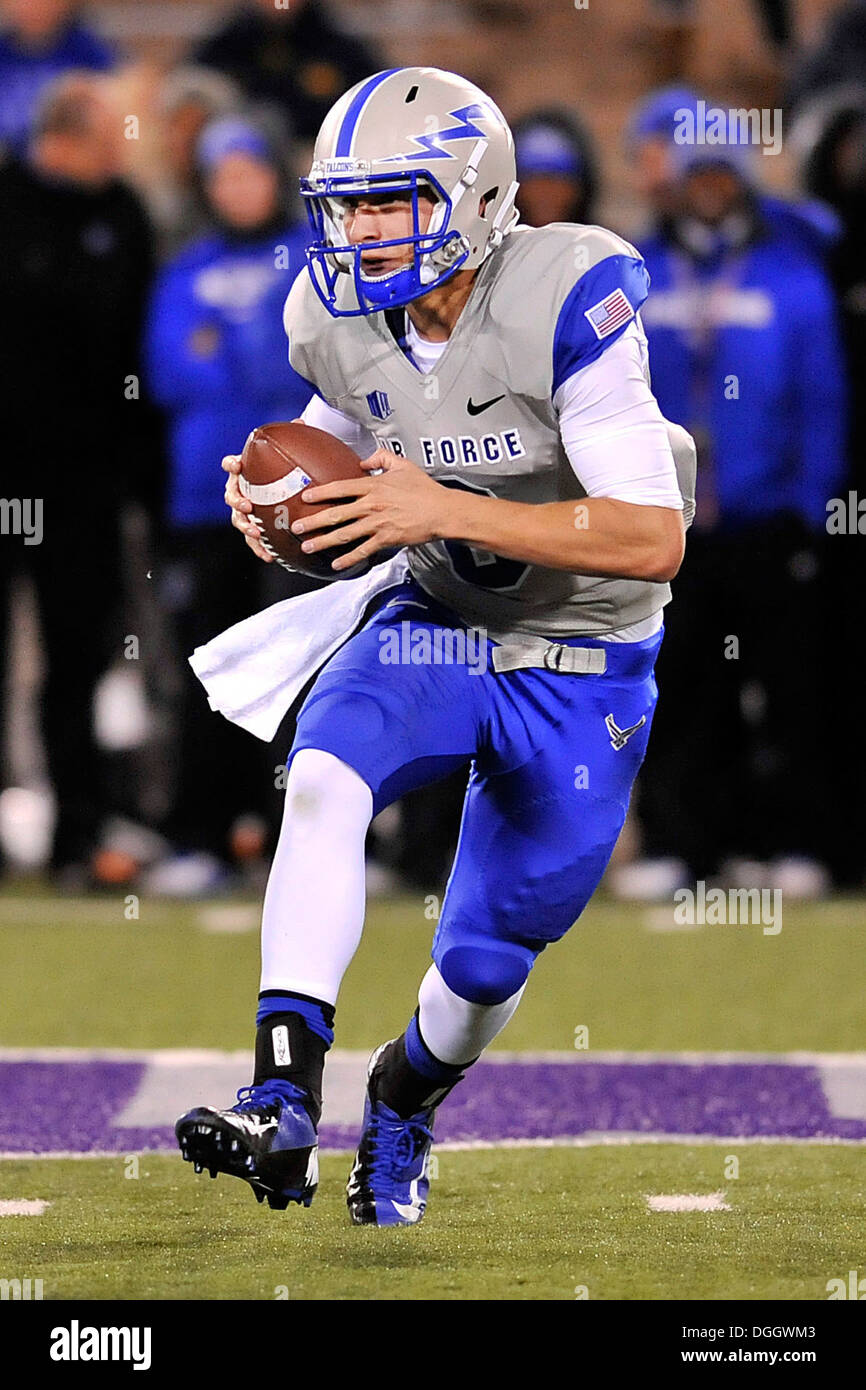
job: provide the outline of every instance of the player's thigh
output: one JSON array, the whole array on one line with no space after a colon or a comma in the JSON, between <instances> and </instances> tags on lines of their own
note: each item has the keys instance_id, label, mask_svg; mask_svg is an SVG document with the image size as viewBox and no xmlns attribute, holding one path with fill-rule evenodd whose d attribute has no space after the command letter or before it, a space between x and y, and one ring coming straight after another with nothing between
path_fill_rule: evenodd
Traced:
<instances>
[{"instance_id":1,"label":"player's thigh","mask_svg":"<svg viewBox=\"0 0 866 1390\"><path fill-rule=\"evenodd\" d=\"M400 602L381 610L337 652L321 671L301 709L291 756L302 748L315 748L332 753L357 771L373 790L375 813L410 790L442 778L474 756L484 721L484 692L469 662L436 662L436 634L444 625L408 594L405 608Z\"/></svg>"},{"instance_id":2,"label":"player's thigh","mask_svg":"<svg viewBox=\"0 0 866 1390\"><path fill-rule=\"evenodd\" d=\"M657 694L651 666L637 678L623 681L576 677L563 705L559 722L538 728L535 750L520 766L497 774L475 769L467 793L458 848L434 944L434 957L448 980L448 953L469 943L481 949L510 950L512 961L530 962L545 944L558 940L580 916L602 877L624 823L634 782L647 747Z\"/></svg>"}]
</instances>

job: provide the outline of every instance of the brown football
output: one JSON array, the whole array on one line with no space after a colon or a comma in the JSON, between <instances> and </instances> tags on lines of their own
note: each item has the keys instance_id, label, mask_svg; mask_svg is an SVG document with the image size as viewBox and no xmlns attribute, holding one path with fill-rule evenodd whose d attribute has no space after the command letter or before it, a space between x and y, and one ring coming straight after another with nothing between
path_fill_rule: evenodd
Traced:
<instances>
[{"instance_id":1,"label":"brown football","mask_svg":"<svg viewBox=\"0 0 866 1390\"><path fill-rule=\"evenodd\" d=\"M308 487L334 481L366 477L357 454L341 440L326 432L298 422L284 422L264 425L254 430L247 439L241 458L240 490L253 504L252 516L263 531L262 543L281 565L314 578L335 580L355 577L369 568L366 561L345 571L333 572L331 562L361 543L357 541L309 555L299 548L306 536L296 537L290 528L296 520L313 515L335 501L314 505L301 501L301 493Z\"/></svg>"}]
</instances>

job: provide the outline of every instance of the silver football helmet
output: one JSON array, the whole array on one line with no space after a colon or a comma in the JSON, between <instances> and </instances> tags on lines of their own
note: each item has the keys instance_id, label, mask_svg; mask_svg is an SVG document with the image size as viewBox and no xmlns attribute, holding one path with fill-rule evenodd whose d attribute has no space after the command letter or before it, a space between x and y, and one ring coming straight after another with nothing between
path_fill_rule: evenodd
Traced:
<instances>
[{"instance_id":1,"label":"silver football helmet","mask_svg":"<svg viewBox=\"0 0 866 1390\"><path fill-rule=\"evenodd\" d=\"M356 85L333 106L320 129L309 175L300 182L315 238L307 250L308 268L317 293L334 317L368 314L409 302L443 282L458 269L478 267L501 242L519 218L513 203L517 189L513 134L499 109L482 90L458 75L427 66L385 70ZM413 233L399 239L354 245L347 242L343 221L348 199L387 192L409 197L413 212ZM412 261L378 277L363 273L360 251L398 245L412 247ZM338 307L337 298L338 276L348 273L353 275L358 307ZM419 226L419 191L433 199L434 205L427 228Z\"/></svg>"}]
</instances>

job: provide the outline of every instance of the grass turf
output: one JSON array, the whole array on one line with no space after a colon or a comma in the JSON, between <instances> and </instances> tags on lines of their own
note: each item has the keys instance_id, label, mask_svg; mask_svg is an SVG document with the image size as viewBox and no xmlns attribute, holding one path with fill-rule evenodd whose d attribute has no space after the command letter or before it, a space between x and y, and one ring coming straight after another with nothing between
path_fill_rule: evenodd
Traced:
<instances>
[{"instance_id":1,"label":"grass turf","mask_svg":"<svg viewBox=\"0 0 866 1390\"><path fill-rule=\"evenodd\" d=\"M571 1050L576 1026L588 1027L589 1050L859 1050L866 1034L866 994L852 962L861 958L866 902L840 899L827 903L785 908L781 933L766 937L759 926L705 926L693 931L652 931L648 910L598 900L562 942L549 947L538 960L520 1008L494 1048ZM141 901L138 920L126 920L123 898L64 900L0 896L0 1045L250 1048L258 980L258 931L227 934L202 929L214 909ZM418 983L428 964L434 922L424 915L430 908L421 895L371 904L364 939L344 981L337 1013L337 1046L367 1049L403 1030L415 1006ZM256 906L247 904L248 919L256 922Z\"/></svg>"},{"instance_id":2,"label":"grass turf","mask_svg":"<svg viewBox=\"0 0 866 1390\"><path fill-rule=\"evenodd\" d=\"M0 1277L42 1279L45 1299L446 1300L573 1300L582 1286L593 1300L825 1300L828 1281L862 1265L865 1206L861 1149L835 1145L767 1145L713 1146L638 1145L627 1147L441 1151L427 1216L419 1228L389 1230L350 1227L343 1196L349 1156L327 1155L322 1160L322 1184L311 1209L277 1213L258 1206L244 1184L228 1178L195 1177L177 1156L140 1155L138 1178L127 1177L128 1159L11 1160L0 1163L0 1198L43 1198L53 1203L42 1216L0 1219ZM652 1213L646 1207L646 1194L725 1191L731 1211ZM737 1180L724 1177L731 1154L740 1160Z\"/></svg>"}]
</instances>

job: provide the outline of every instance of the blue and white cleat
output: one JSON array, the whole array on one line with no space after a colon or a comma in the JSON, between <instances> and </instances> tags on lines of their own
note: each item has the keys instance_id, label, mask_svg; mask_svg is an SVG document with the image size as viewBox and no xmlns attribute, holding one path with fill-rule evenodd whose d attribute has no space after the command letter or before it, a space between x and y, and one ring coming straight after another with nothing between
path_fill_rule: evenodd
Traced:
<instances>
[{"instance_id":1,"label":"blue and white cleat","mask_svg":"<svg viewBox=\"0 0 866 1390\"><path fill-rule=\"evenodd\" d=\"M207 1169L213 1179L219 1171L249 1182L260 1204L266 1198L271 1209L285 1210L291 1201L309 1207L318 1184L318 1143L316 1129L303 1103L307 1093L286 1080L270 1080L238 1090L236 1106L226 1110L198 1107L179 1118L174 1129L184 1160L192 1162L197 1173Z\"/></svg>"},{"instance_id":2,"label":"blue and white cleat","mask_svg":"<svg viewBox=\"0 0 866 1390\"><path fill-rule=\"evenodd\" d=\"M433 1139L432 1124L435 1105L403 1119L376 1097L376 1065L383 1052L393 1044L385 1043L372 1054L368 1069L368 1082L361 1138L347 1185L347 1202L352 1224L385 1226L414 1225L422 1219L427 1205L430 1158Z\"/></svg>"}]
</instances>

